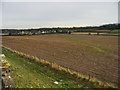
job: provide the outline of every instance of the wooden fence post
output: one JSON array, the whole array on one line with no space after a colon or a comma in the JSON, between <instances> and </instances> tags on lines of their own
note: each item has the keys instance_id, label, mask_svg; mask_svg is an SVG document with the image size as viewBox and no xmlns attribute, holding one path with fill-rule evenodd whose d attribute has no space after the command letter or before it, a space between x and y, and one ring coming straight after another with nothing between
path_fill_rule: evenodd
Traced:
<instances>
[{"instance_id":1,"label":"wooden fence post","mask_svg":"<svg viewBox=\"0 0 120 90\"><path fill-rule=\"evenodd\" d=\"M51 67L53 68L53 63L51 63Z\"/></svg>"},{"instance_id":2,"label":"wooden fence post","mask_svg":"<svg viewBox=\"0 0 120 90\"><path fill-rule=\"evenodd\" d=\"M90 75L88 75L88 79L90 82Z\"/></svg>"},{"instance_id":3,"label":"wooden fence post","mask_svg":"<svg viewBox=\"0 0 120 90\"><path fill-rule=\"evenodd\" d=\"M90 31L88 34L91 35Z\"/></svg>"}]
</instances>

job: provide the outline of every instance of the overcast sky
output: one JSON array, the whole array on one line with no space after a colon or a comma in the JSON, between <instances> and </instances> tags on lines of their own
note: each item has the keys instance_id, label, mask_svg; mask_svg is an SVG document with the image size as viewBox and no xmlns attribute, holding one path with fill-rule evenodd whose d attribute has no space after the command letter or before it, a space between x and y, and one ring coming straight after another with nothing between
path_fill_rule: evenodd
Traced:
<instances>
[{"instance_id":1,"label":"overcast sky","mask_svg":"<svg viewBox=\"0 0 120 90\"><path fill-rule=\"evenodd\" d=\"M117 23L118 21L118 3L116 2L73 2L75 3L71 2L6 2L2 3L2 28L28 28L53 27L69 27L78 26L99 25L113 23Z\"/></svg>"}]
</instances>

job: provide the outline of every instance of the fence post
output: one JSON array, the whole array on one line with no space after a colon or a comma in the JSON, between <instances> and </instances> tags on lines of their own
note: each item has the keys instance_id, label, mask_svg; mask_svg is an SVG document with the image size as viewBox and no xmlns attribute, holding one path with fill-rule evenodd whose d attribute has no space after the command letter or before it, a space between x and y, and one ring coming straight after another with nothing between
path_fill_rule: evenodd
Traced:
<instances>
[{"instance_id":1,"label":"fence post","mask_svg":"<svg viewBox=\"0 0 120 90\"><path fill-rule=\"evenodd\" d=\"M79 79L79 72L77 72L77 76Z\"/></svg>"},{"instance_id":2,"label":"fence post","mask_svg":"<svg viewBox=\"0 0 120 90\"><path fill-rule=\"evenodd\" d=\"M97 32L97 35L99 35L99 32Z\"/></svg>"},{"instance_id":3,"label":"fence post","mask_svg":"<svg viewBox=\"0 0 120 90\"><path fill-rule=\"evenodd\" d=\"M51 67L53 68L53 63L51 63Z\"/></svg>"},{"instance_id":4,"label":"fence post","mask_svg":"<svg viewBox=\"0 0 120 90\"><path fill-rule=\"evenodd\" d=\"M88 34L91 35L90 31Z\"/></svg>"},{"instance_id":5,"label":"fence post","mask_svg":"<svg viewBox=\"0 0 120 90\"><path fill-rule=\"evenodd\" d=\"M88 79L90 82L90 75L88 75Z\"/></svg>"}]
</instances>

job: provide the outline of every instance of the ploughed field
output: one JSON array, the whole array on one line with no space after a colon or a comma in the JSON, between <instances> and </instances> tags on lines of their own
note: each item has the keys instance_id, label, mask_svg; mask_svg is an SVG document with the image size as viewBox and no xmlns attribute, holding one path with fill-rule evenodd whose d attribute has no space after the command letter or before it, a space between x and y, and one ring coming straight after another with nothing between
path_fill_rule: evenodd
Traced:
<instances>
[{"instance_id":1,"label":"ploughed field","mask_svg":"<svg viewBox=\"0 0 120 90\"><path fill-rule=\"evenodd\" d=\"M3 45L8 47L30 55L36 56L43 59L50 61L71 69L74 70L81 72L81 73L89 75L94 76L99 79L103 80L116 84L118 83L118 53L118 37L116 36L108 36L90 35L76 35L58 34L45 34L47 35L43 35L25 36L6 36L2 37L2 41Z\"/></svg>"}]
</instances>

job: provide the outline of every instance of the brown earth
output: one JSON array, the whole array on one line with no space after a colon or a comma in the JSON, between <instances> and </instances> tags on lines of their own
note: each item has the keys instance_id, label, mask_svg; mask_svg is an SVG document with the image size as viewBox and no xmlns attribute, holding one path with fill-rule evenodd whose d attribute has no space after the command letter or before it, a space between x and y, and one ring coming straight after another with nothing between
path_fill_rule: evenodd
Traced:
<instances>
[{"instance_id":1,"label":"brown earth","mask_svg":"<svg viewBox=\"0 0 120 90\"><path fill-rule=\"evenodd\" d=\"M89 74L103 80L117 84L118 78L118 37L116 36L106 36L88 35L74 35L56 34L48 34L44 35L25 36L4 36L3 39L3 45L22 52L39 57L40 58L53 62L54 62L65 67L68 67L72 69L83 73L88 75Z\"/></svg>"}]
</instances>

